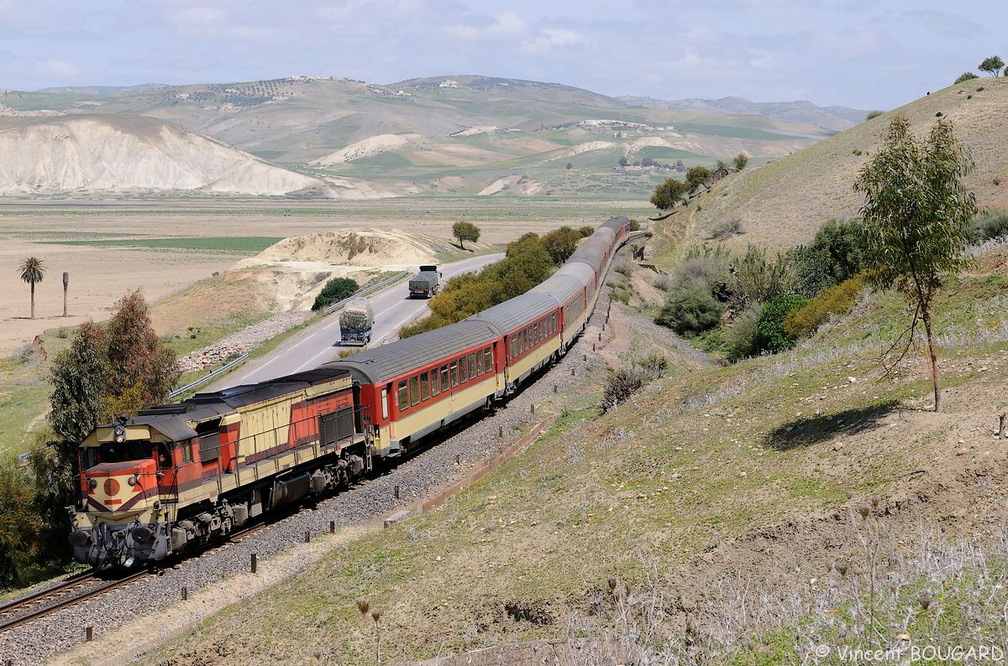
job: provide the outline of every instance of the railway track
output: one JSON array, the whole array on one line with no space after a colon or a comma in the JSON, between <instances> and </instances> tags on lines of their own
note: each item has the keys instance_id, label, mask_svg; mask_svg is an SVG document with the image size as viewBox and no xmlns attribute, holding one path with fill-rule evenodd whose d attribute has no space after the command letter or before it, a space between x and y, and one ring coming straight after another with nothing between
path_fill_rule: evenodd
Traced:
<instances>
[{"instance_id":1,"label":"railway track","mask_svg":"<svg viewBox=\"0 0 1008 666\"><path fill-rule=\"evenodd\" d=\"M56 611L69 607L123 586L138 579L157 574L147 570L142 570L114 580L107 580L96 577L91 570L71 576L54 586L34 593L0 606L0 632L25 624ZM257 523L232 535L231 543L236 543L269 526L270 523Z\"/></svg>"},{"instance_id":2,"label":"railway track","mask_svg":"<svg viewBox=\"0 0 1008 666\"><path fill-rule=\"evenodd\" d=\"M90 572L75 575L50 588L32 594L4 605L0 607L0 632L29 622L60 609L68 607L127 584L139 578L151 575L145 570L114 580L104 580L96 577Z\"/></svg>"}]
</instances>

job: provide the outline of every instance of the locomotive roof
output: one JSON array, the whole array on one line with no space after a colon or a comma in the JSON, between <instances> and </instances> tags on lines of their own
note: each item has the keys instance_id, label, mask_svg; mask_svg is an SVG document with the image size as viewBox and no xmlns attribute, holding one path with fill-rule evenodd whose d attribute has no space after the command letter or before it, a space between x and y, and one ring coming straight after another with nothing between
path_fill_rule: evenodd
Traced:
<instances>
[{"instance_id":1,"label":"locomotive roof","mask_svg":"<svg viewBox=\"0 0 1008 666\"><path fill-rule=\"evenodd\" d=\"M381 384L427 364L447 358L466 349L491 342L499 336L496 330L486 323L470 319L361 352L350 357L324 364L322 368L340 369L351 372L355 379L367 384Z\"/></svg>"},{"instance_id":2,"label":"locomotive roof","mask_svg":"<svg viewBox=\"0 0 1008 666\"><path fill-rule=\"evenodd\" d=\"M486 321L498 329L502 335L506 334L517 328L521 327L558 308L560 304L552 294L527 292L469 317L467 321Z\"/></svg>"},{"instance_id":3,"label":"locomotive roof","mask_svg":"<svg viewBox=\"0 0 1008 666\"><path fill-rule=\"evenodd\" d=\"M139 411L137 416L129 421L134 424L154 426L165 435L178 442L178 437L167 429L174 429L173 423L179 423L182 427L177 429L183 440L196 434L192 432L185 434L186 430L192 431L185 422L190 421L200 422L228 414L241 407L275 398L347 375L347 371L330 368L317 368L252 384L243 384L213 392L199 393L179 403L158 406Z\"/></svg>"}]
</instances>

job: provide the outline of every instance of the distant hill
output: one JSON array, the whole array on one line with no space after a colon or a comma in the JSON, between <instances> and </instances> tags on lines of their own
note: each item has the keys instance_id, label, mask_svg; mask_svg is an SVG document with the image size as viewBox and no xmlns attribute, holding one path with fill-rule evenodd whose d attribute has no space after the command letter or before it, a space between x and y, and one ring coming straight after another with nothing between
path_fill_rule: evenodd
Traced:
<instances>
[{"instance_id":1,"label":"distant hill","mask_svg":"<svg viewBox=\"0 0 1008 666\"><path fill-rule=\"evenodd\" d=\"M121 88L97 86L26 91L0 91L0 132L26 139L24 122L41 123L40 117L57 118L83 116L127 135L137 123L123 119L143 117L186 129L215 144L214 153L228 146L242 152L247 164L273 174L268 178L257 175L247 183L213 172L175 167L196 158L192 150L181 156L172 152L196 140L151 142L152 132L121 145L121 151L111 155L103 142L76 142L75 166L61 173L42 150L38 170L27 169L33 151L17 153L18 165L4 165L9 156L0 155L0 173L17 173L1 190L48 197L61 192L80 194L104 189L181 189L227 195L272 194L304 191L339 198L365 198L404 195L628 199L647 200L658 183L695 165L711 166L745 151L754 167L796 152L836 132L837 116L800 102L801 113L760 114L747 106L678 110L634 104L563 84L469 75L455 75L408 80L386 85L329 77L295 77L245 82L172 86L149 84ZM31 133L33 145L46 145L43 133ZM25 170L47 174L41 181L28 178ZM92 148L97 151L89 157L78 151ZM142 145L150 149L129 153ZM121 161L130 167L120 173Z\"/></svg>"},{"instance_id":2,"label":"distant hill","mask_svg":"<svg viewBox=\"0 0 1008 666\"><path fill-rule=\"evenodd\" d=\"M952 122L956 138L970 150L977 168L964 181L975 192L981 208L1008 209L1008 135L1004 130L1004 109L1008 108L1008 79L1000 77L972 80L943 89L760 167L729 175L687 209L678 213L702 239L706 230L724 220L740 219L745 233L732 241L739 244L751 242L782 247L808 242L821 224L831 218L848 219L856 216L864 200L852 188L860 170L879 147L893 115L901 114L909 118L915 135L926 136L939 115Z\"/></svg>"},{"instance_id":3,"label":"distant hill","mask_svg":"<svg viewBox=\"0 0 1008 666\"><path fill-rule=\"evenodd\" d=\"M819 107L807 101L761 103L738 97L726 97L714 100L695 99L663 100L645 97L625 96L618 98L628 105L709 114L744 114L760 115L791 122L815 126L836 131L842 131L862 122L867 115L867 111L841 106Z\"/></svg>"}]
</instances>

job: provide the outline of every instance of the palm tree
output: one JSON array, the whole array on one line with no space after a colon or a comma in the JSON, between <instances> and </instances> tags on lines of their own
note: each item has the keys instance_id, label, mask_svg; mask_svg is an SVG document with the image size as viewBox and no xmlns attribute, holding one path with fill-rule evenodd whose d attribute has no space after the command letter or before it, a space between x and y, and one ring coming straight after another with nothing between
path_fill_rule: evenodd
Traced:
<instances>
[{"instance_id":1,"label":"palm tree","mask_svg":"<svg viewBox=\"0 0 1008 666\"><path fill-rule=\"evenodd\" d=\"M19 269L21 279L30 285L31 313L31 318L35 319L35 304L34 300L35 290L35 285L43 280L45 269L43 261L35 257L28 257L23 259Z\"/></svg>"}]
</instances>

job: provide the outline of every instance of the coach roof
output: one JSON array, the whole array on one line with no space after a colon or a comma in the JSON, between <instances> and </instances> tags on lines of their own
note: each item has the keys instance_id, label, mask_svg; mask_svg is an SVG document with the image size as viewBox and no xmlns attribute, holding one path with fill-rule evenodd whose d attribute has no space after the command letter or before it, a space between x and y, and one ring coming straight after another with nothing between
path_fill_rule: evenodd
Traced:
<instances>
[{"instance_id":1,"label":"coach roof","mask_svg":"<svg viewBox=\"0 0 1008 666\"><path fill-rule=\"evenodd\" d=\"M347 358L323 364L322 368L332 368L349 370L357 381L366 384L382 384L432 363L447 359L465 350L490 343L500 336L495 329L486 323L470 319L358 353Z\"/></svg>"}]
</instances>

